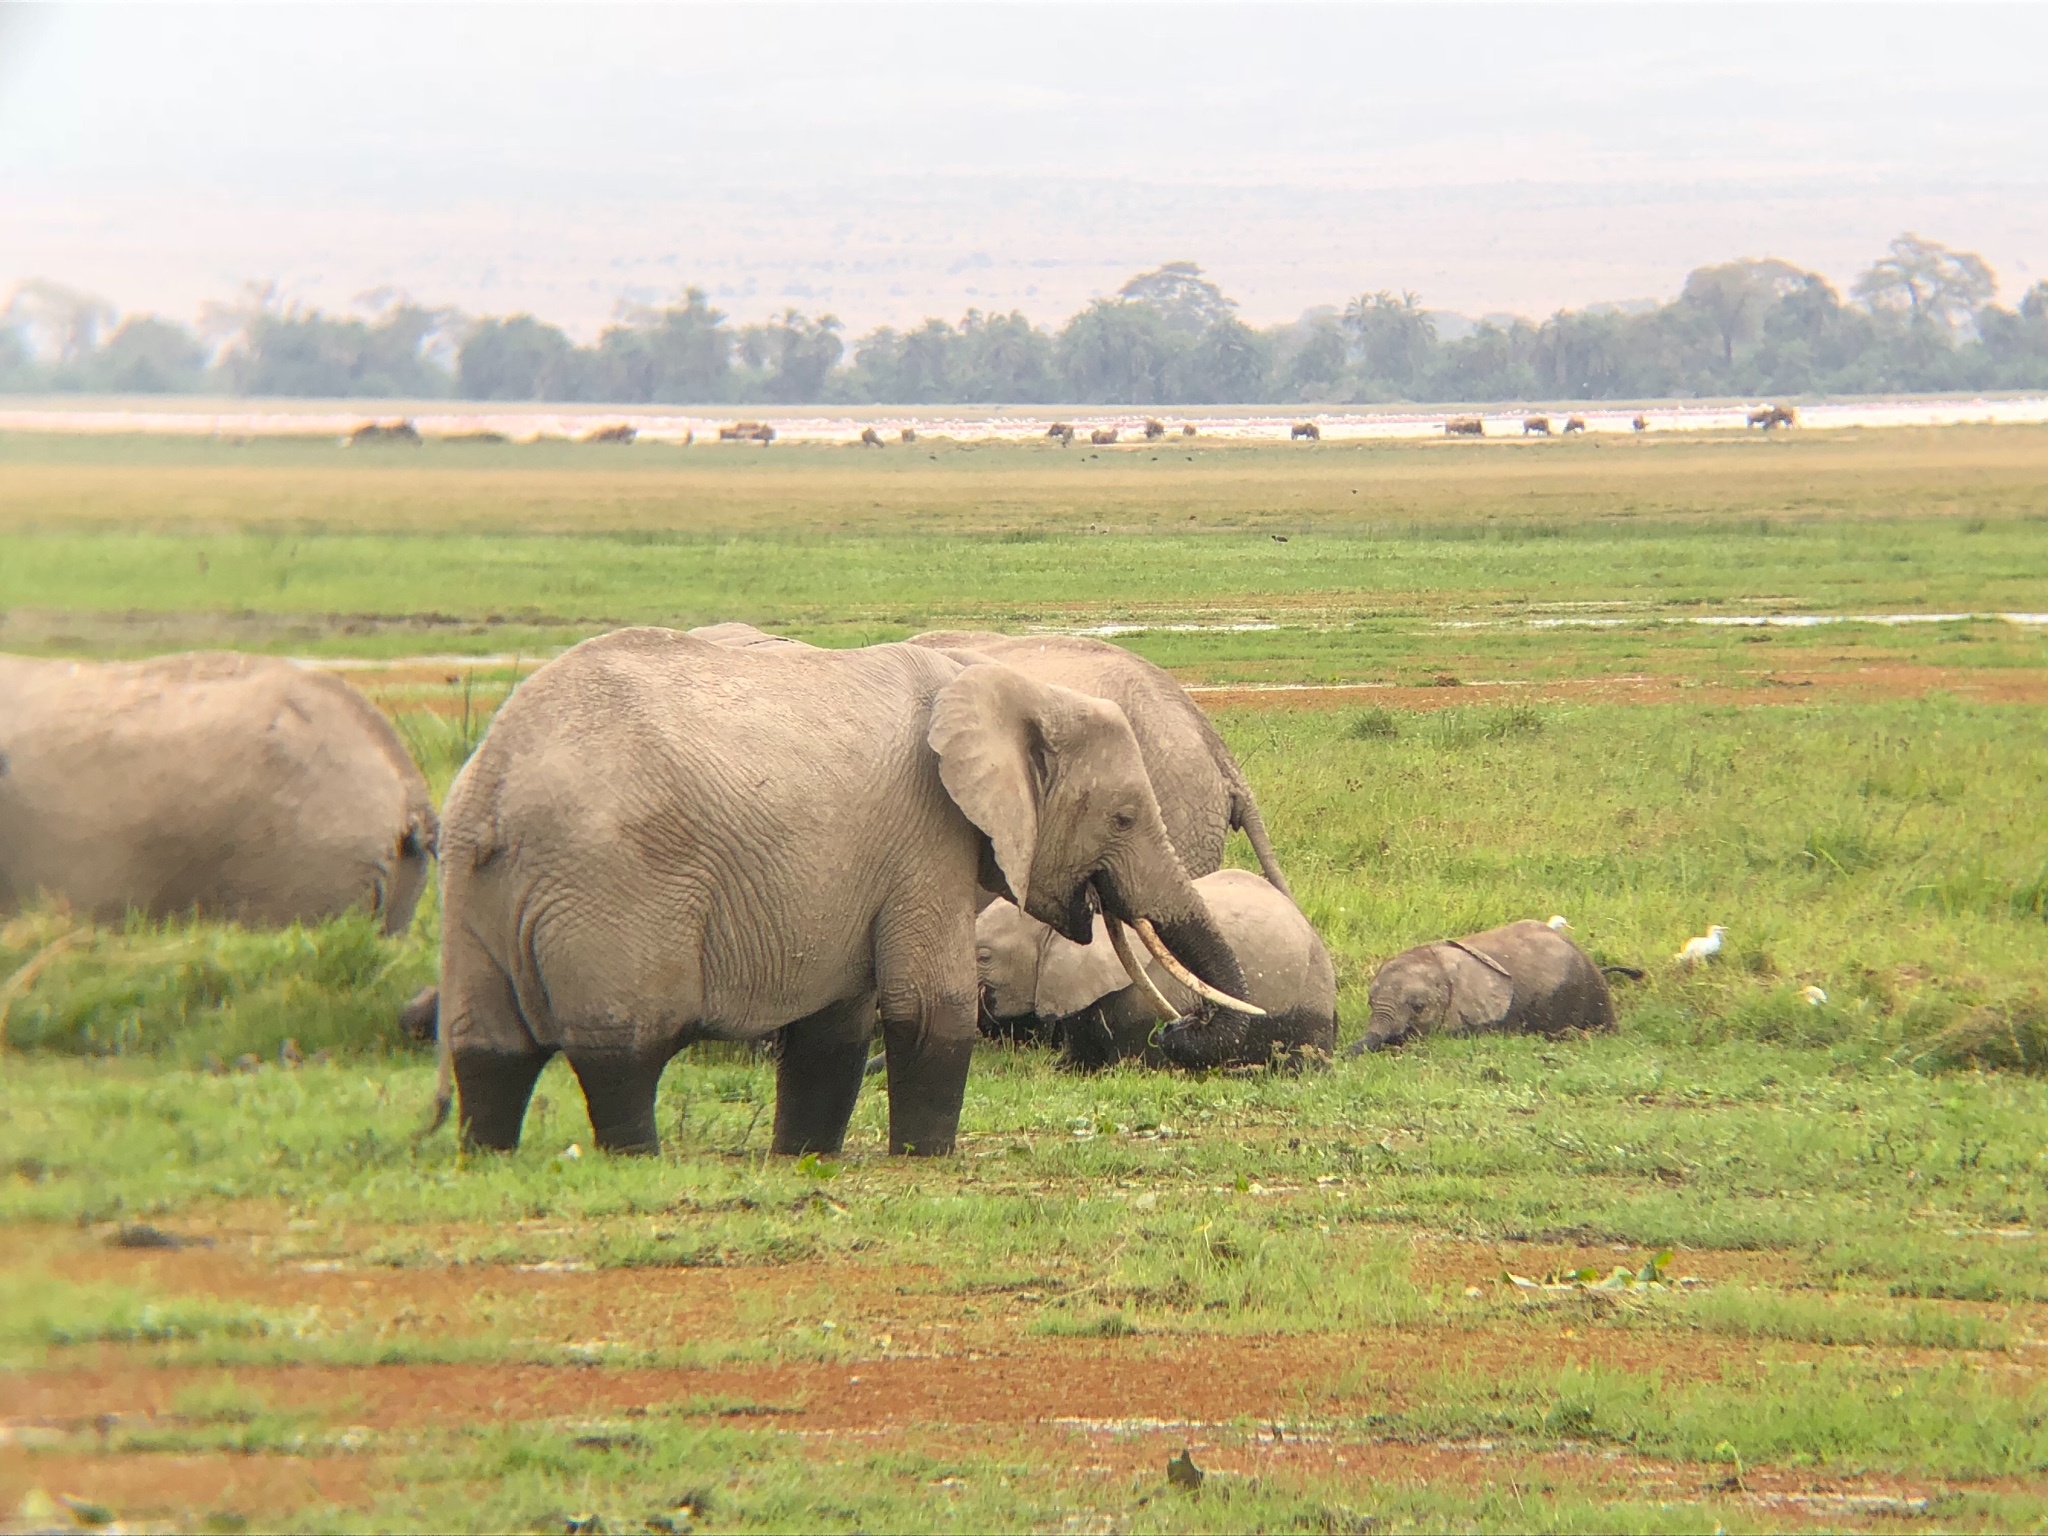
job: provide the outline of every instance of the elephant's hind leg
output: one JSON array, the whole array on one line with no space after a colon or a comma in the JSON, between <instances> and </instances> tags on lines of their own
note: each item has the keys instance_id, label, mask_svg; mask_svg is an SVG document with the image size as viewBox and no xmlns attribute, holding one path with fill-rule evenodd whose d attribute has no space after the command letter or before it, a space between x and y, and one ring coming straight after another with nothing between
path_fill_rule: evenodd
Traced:
<instances>
[{"instance_id":1,"label":"elephant's hind leg","mask_svg":"<svg viewBox=\"0 0 2048 1536\"><path fill-rule=\"evenodd\" d=\"M786 1027L781 1033L773 1152L795 1156L807 1152L838 1153L864 1077L875 1006L871 993L855 999L833 1005Z\"/></svg>"},{"instance_id":2,"label":"elephant's hind leg","mask_svg":"<svg viewBox=\"0 0 2048 1536\"><path fill-rule=\"evenodd\" d=\"M439 1028L447 1033L460 1105L459 1133L465 1146L508 1151L518 1147L525 1112L536 1080L553 1052L537 1044L520 1013L511 983L475 945L450 942L440 997Z\"/></svg>"}]
</instances>

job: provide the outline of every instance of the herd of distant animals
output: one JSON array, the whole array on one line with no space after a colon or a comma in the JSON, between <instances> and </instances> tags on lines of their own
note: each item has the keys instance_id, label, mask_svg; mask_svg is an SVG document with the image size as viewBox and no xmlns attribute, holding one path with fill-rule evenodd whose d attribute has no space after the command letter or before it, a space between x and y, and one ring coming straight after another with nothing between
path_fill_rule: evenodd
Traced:
<instances>
[{"instance_id":1,"label":"herd of distant animals","mask_svg":"<svg viewBox=\"0 0 2048 1536\"><path fill-rule=\"evenodd\" d=\"M559 1052L579 1075L599 1146L623 1152L655 1147L654 1089L670 1056L696 1039L759 1041L777 1057L776 1151L838 1149L879 1027L894 1152L939 1153L953 1148L971 1049L981 1037L1041 1043L1078 1069L1121 1061L1189 1069L1293 1069L1328 1062L1337 1047L1336 976L1326 947L1295 903L1249 784L1206 716L1176 679L1129 650L1095 638L943 631L888 645L833 651L729 623L686 633L638 627L587 640L542 666L513 692L436 812L423 777L389 720L343 680L274 657L213 652L107 664L0 656L0 912L48 899L96 921L194 916L276 927L367 909L389 934L404 931L437 857L443 889L440 983L407 1006L403 1023L439 1044L438 1124L455 1098L469 1145L514 1147L537 1072ZM1614 1024L1605 972L1568 938L1563 917L1424 944L1379 967L1358 1052L1436 1033L1595 1031ZM1261 872L1222 868L1231 830L1249 838ZM1720 929L1682 959L1719 949Z\"/></svg>"},{"instance_id":2,"label":"herd of distant animals","mask_svg":"<svg viewBox=\"0 0 2048 1536\"><path fill-rule=\"evenodd\" d=\"M420 444L423 440L412 421L366 422L347 435L349 445ZM770 444L778 435L773 424L741 420L718 428L718 441ZM1769 430L1797 425L1797 410L1783 404L1748 411L1745 425ZM638 438L638 428L621 422L596 428L576 440L587 444L631 444ZM1455 437L1486 437L1486 421L1477 415L1448 418L1443 425L1444 434ZM1533 413L1521 421L1521 436L1553 436L1552 417ZM1306 420L1291 424L1289 440L1319 442L1323 436L1318 422ZM1054 421L1043 435L1067 447L1075 441L1079 429L1064 421ZM1109 446L1119 442L1122 428L1104 425L1088 431L1090 445ZM471 430L442 440L469 442L508 442L504 433ZM856 439L858 447L879 449L888 446L883 430L867 425ZM1138 432L1145 442L1157 442L1172 430L1157 418L1148 418ZM1583 434L1589 430L1585 416L1573 413L1558 430L1559 435ZM896 434L900 444L913 445L919 440L915 428L904 426ZM1648 432L1652 423L1647 415L1638 412L1631 421L1636 433ZM1178 435L1191 439L1199 434L1196 425L1183 423ZM688 431L683 440L685 446L694 442L694 431Z\"/></svg>"}]
</instances>

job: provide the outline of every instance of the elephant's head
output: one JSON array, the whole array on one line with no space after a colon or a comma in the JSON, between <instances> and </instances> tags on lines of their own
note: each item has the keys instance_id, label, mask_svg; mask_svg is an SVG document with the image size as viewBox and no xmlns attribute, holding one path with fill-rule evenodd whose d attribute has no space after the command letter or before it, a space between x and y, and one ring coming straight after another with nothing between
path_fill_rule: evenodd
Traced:
<instances>
[{"instance_id":1,"label":"elephant's head","mask_svg":"<svg viewBox=\"0 0 2048 1536\"><path fill-rule=\"evenodd\" d=\"M1506 1017L1513 998L1512 979L1474 954L1447 942L1407 950L1382 965L1369 988L1369 1023L1362 1043L1366 1049L1381 1049L1417 1039L1439 1030L1463 1033L1487 1029Z\"/></svg>"},{"instance_id":2,"label":"elephant's head","mask_svg":"<svg viewBox=\"0 0 2048 1536\"><path fill-rule=\"evenodd\" d=\"M1154 935L1195 977L1238 998L1243 992L1242 972L1216 924L1173 849L1128 721L1115 704L1033 680L1002 664L969 664L935 698L928 735L946 791L971 822L985 834L1007 892L1024 911L1077 945L1090 944L1096 912Z\"/></svg>"},{"instance_id":3,"label":"elephant's head","mask_svg":"<svg viewBox=\"0 0 2048 1536\"><path fill-rule=\"evenodd\" d=\"M1010 1033L1073 1015L1131 984L1108 939L1103 919L1098 914L1093 921L1094 943L1079 947L1008 901L997 900L983 910L976 922L977 964L985 1013Z\"/></svg>"}]
</instances>

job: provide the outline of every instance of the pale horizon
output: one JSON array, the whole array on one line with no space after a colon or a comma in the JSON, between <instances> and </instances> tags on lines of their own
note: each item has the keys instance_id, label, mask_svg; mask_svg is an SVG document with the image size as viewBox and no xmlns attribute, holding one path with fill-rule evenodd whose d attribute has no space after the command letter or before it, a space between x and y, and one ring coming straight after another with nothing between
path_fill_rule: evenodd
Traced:
<instances>
[{"instance_id":1,"label":"pale horizon","mask_svg":"<svg viewBox=\"0 0 2048 1536\"><path fill-rule=\"evenodd\" d=\"M1721 7L839 6L9 7L0 10L0 288L40 276L186 322L248 281L275 282L283 299L342 312L382 290L479 314L534 313L587 340L627 301L661 301L694 284L741 322L795 308L836 314L850 330L1015 307L1048 326L1165 260L1194 260L1261 326L1377 288L1416 289L1430 308L1477 316L1673 297L1693 266L1774 255L1847 285L1903 229L1985 256L2008 303L2048 272L2048 98L2033 77L2048 46L2048 12L2029 7Z\"/></svg>"}]
</instances>

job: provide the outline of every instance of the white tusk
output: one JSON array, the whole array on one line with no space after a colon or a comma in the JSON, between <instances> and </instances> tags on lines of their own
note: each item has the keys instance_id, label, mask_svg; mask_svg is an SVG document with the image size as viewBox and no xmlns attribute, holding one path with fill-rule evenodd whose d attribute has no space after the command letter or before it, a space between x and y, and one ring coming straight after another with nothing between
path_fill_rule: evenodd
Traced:
<instances>
[{"instance_id":1,"label":"white tusk","mask_svg":"<svg viewBox=\"0 0 2048 1536\"><path fill-rule=\"evenodd\" d=\"M1140 918L1133 921L1132 925L1148 949L1178 982L1198 995L1228 1009L1254 1016L1265 1017L1265 1010L1230 995L1210 985L1194 974L1173 953L1148 920Z\"/></svg>"},{"instance_id":2,"label":"white tusk","mask_svg":"<svg viewBox=\"0 0 2048 1536\"><path fill-rule=\"evenodd\" d=\"M1105 926L1116 954L1128 974L1158 1012L1165 1023L1177 1022L1182 1016L1158 988L1131 949L1122 922L1104 912Z\"/></svg>"}]
</instances>

